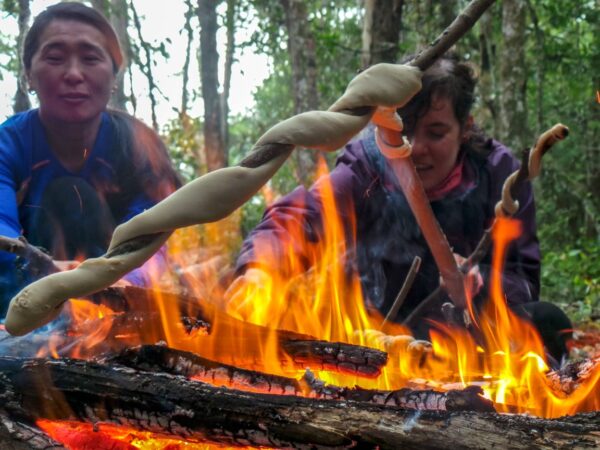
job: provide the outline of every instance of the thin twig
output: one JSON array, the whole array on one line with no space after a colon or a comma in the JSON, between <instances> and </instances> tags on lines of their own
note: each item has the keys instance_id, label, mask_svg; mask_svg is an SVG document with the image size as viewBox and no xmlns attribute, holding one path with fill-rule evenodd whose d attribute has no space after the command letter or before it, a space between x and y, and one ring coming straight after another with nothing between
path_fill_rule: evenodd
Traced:
<instances>
[{"instance_id":1,"label":"thin twig","mask_svg":"<svg viewBox=\"0 0 600 450\"><path fill-rule=\"evenodd\" d=\"M24 259L28 264L30 272L35 276L42 276L61 271L55 264L51 256L43 251L39 248L32 245L23 237L15 238L0 236L0 250L13 254Z\"/></svg>"},{"instance_id":2,"label":"thin twig","mask_svg":"<svg viewBox=\"0 0 600 450\"><path fill-rule=\"evenodd\" d=\"M526 182L532 178L530 171L539 172L539 167L530 168L531 153L537 152L539 156L535 165L541 164L541 157L557 142L568 136L568 129L562 125L558 124L541 135L532 148L523 150L521 158L521 164L516 174L514 183L509 187L511 196L513 199L519 196ZM464 274L473 267L480 263L487 253L492 243L491 235L497 222L497 218L495 218L490 227L485 230L475 249L463 264L459 266L460 271ZM401 324L408 327L414 325L415 320L421 316L427 309L432 308L441 300L444 292L440 285L435 290L420 303ZM507 211L503 209L503 212L508 215Z\"/></svg>"},{"instance_id":3,"label":"thin twig","mask_svg":"<svg viewBox=\"0 0 600 450\"><path fill-rule=\"evenodd\" d=\"M403 304L405 299L413 284L416 276L420 268L421 263L422 259L418 256L416 256L413 261L406 278L393 304L385 318L381 324L380 329L382 329L387 323L389 321L393 320L393 318L397 316L398 312Z\"/></svg>"}]
</instances>

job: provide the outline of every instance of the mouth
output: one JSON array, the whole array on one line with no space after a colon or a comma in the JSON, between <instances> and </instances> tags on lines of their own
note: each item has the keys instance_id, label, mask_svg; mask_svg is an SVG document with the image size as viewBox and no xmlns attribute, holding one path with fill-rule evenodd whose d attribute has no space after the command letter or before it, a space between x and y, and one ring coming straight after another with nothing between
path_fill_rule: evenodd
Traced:
<instances>
[{"instance_id":1,"label":"mouth","mask_svg":"<svg viewBox=\"0 0 600 450\"><path fill-rule=\"evenodd\" d=\"M61 98L65 101L74 103L81 102L89 98L89 96L85 94L75 93L71 93L67 94L61 95Z\"/></svg>"},{"instance_id":2,"label":"mouth","mask_svg":"<svg viewBox=\"0 0 600 450\"><path fill-rule=\"evenodd\" d=\"M416 167L417 172L424 172L433 169L433 165L427 164L415 164L415 169Z\"/></svg>"}]
</instances>

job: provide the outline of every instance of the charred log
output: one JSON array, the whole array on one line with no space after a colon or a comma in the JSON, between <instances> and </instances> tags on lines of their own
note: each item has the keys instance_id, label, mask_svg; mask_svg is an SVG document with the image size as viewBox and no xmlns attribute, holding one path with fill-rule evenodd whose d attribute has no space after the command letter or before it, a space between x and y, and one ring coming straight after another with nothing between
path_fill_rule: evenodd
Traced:
<instances>
[{"instance_id":1,"label":"charred log","mask_svg":"<svg viewBox=\"0 0 600 450\"><path fill-rule=\"evenodd\" d=\"M392 391L342 387L326 384L317 378L308 369L302 379L291 378L242 369L212 361L189 352L172 349L165 346L145 346L127 349L117 355L100 360L106 364L119 364L138 370L153 372L164 372L176 375L180 375L214 385L231 387L248 392L257 392L284 395L300 395L306 397L342 401L349 400L398 407L407 409L441 411L464 411L495 412L492 402L481 397L482 392L480 388L475 386L462 390L454 389L447 392L439 392L428 389L419 390L407 389Z\"/></svg>"},{"instance_id":2,"label":"charred log","mask_svg":"<svg viewBox=\"0 0 600 450\"><path fill-rule=\"evenodd\" d=\"M0 409L0 450L63 450L66 448L52 439L45 433L35 426L12 420L4 410Z\"/></svg>"},{"instance_id":3,"label":"charred log","mask_svg":"<svg viewBox=\"0 0 600 450\"><path fill-rule=\"evenodd\" d=\"M219 342L220 358L221 363L248 367L248 361L253 359L262 360L262 354L251 355L251 351L260 351L264 342L275 337L282 352L280 360L286 363L290 358L296 368L310 368L348 373L371 377L377 377L387 362L387 354L379 350L345 343L322 341L308 335L284 330L273 330L236 319L215 308L203 299L166 292L160 292L137 287L125 288L111 288L103 291L104 297L97 299L116 311L159 311L156 299L168 304L180 304L184 325L193 322L213 339ZM249 345L244 345L245 355L239 355L240 341L246 341ZM154 343L161 339L142 341L148 343ZM243 357L246 361L238 361ZM256 369L261 370L257 364Z\"/></svg>"},{"instance_id":4,"label":"charred log","mask_svg":"<svg viewBox=\"0 0 600 450\"><path fill-rule=\"evenodd\" d=\"M236 390L214 387L177 376L134 371L127 368L111 367L82 361L64 360L43 361L0 358L0 396L10 416L32 421L39 418L76 420L95 423L99 421L110 422L141 430L181 437L191 441L208 441L229 445L245 445L298 448L369 448L444 449L498 448L513 449L590 448L600 445L600 413L581 414L573 417L551 420L522 416L467 412L417 412L347 400L343 402L241 392Z\"/></svg>"},{"instance_id":5,"label":"charred log","mask_svg":"<svg viewBox=\"0 0 600 450\"><path fill-rule=\"evenodd\" d=\"M216 386L234 387L245 391L266 393L282 395L300 395L304 389L296 379L244 369L210 360L192 353L157 345L144 345L139 347L126 349L118 354L99 360L105 364L117 364L139 370L156 373L161 372L182 376L190 378Z\"/></svg>"}]
</instances>

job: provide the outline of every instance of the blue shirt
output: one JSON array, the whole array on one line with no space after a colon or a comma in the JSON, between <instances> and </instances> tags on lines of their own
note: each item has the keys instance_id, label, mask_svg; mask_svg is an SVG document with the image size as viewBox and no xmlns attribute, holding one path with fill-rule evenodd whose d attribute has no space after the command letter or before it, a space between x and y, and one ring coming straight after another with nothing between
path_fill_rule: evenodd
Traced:
<instances>
[{"instance_id":1,"label":"blue shirt","mask_svg":"<svg viewBox=\"0 0 600 450\"><path fill-rule=\"evenodd\" d=\"M0 235L14 238L22 235L30 239L43 195L50 183L60 178L67 177L75 178L82 183L87 183L111 211L114 225L124 222L155 204L159 199L155 193L149 193L145 186L162 184L165 180L157 179L148 158L134 158L117 149L115 125L109 113L103 113L94 146L87 155L83 167L77 172L72 172L63 166L49 146L37 108L13 116L0 125ZM31 280L18 280L14 255L0 251L0 317L2 317L2 302L7 303L6 295L11 296ZM106 249L105 242L96 250L79 256L84 258L100 256ZM130 281L136 284L144 282L132 272ZM136 182L136 173L144 173L144 182Z\"/></svg>"}]
</instances>

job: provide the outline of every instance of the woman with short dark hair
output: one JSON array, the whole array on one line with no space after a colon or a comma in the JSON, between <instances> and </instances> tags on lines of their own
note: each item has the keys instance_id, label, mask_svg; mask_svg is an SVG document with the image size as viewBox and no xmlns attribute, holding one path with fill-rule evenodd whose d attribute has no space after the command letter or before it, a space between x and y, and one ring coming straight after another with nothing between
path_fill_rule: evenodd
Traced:
<instances>
[{"instance_id":1,"label":"woman with short dark hair","mask_svg":"<svg viewBox=\"0 0 600 450\"><path fill-rule=\"evenodd\" d=\"M446 54L423 73L421 90L399 111L404 123L404 133L412 145L412 159L436 217L458 259L469 256L494 218L494 207L500 198L503 182L520 165L510 151L500 143L487 137L474 125L471 110L475 100L474 90L476 82L472 68L452 54ZM402 306L392 321L401 322L439 285L440 274L435 261L389 163L378 147L372 128L347 145L327 179L331 184L342 225L355 224L355 230L346 229L347 247L351 256L345 263L358 270L365 301L386 317L416 256L422 258L420 269ZM228 291L231 310L244 303L245 285L271 286L270 273L288 279L308 269L319 257L313 244L323 239L324 230L322 201L318 187L324 182L322 178L309 190L299 187L267 209L261 222L244 242L235 272L239 277ZM565 340L570 334L571 325L565 314L552 304L539 302L540 274L540 254L536 231L534 200L531 185L527 184L518 199L521 207L515 217L523 223L523 233L510 248L503 274L503 287L509 307L522 316L529 318L539 329L549 354L559 360L566 353ZM488 295L491 259L489 254L473 272L473 292L475 305L479 305ZM415 336L426 339L433 323L444 322L439 305L426 312L412 330ZM294 238L287 232L286 223L303 229L305 239ZM258 247L273 257L267 261L259 258ZM288 254L294 254L294 264L288 262Z\"/></svg>"},{"instance_id":2,"label":"woman with short dark hair","mask_svg":"<svg viewBox=\"0 0 600 450\"><path fill-rule=\"evenodd\" d=\"M46 248L55 260L77 260L98 256L105 252L115 226L144 211L175 190L180 182L170 163L165 146L155 132L138 120L123 112L107 110L107 105L123 62L123 55L115 32L104 16L92 8L76 2L63 2L49 7L36 17L25 39L23 54L23 62L29 87L38 97L40 107L12 116L0 126L0 235L11 237L24 236L31 244ZM31 280L26 270L16 270L14 255L0 251L0 318L4 314L10 298ZM127 276L132 283L145 283L145 271L138 271Z\"/></svg>"}]
</instances>

